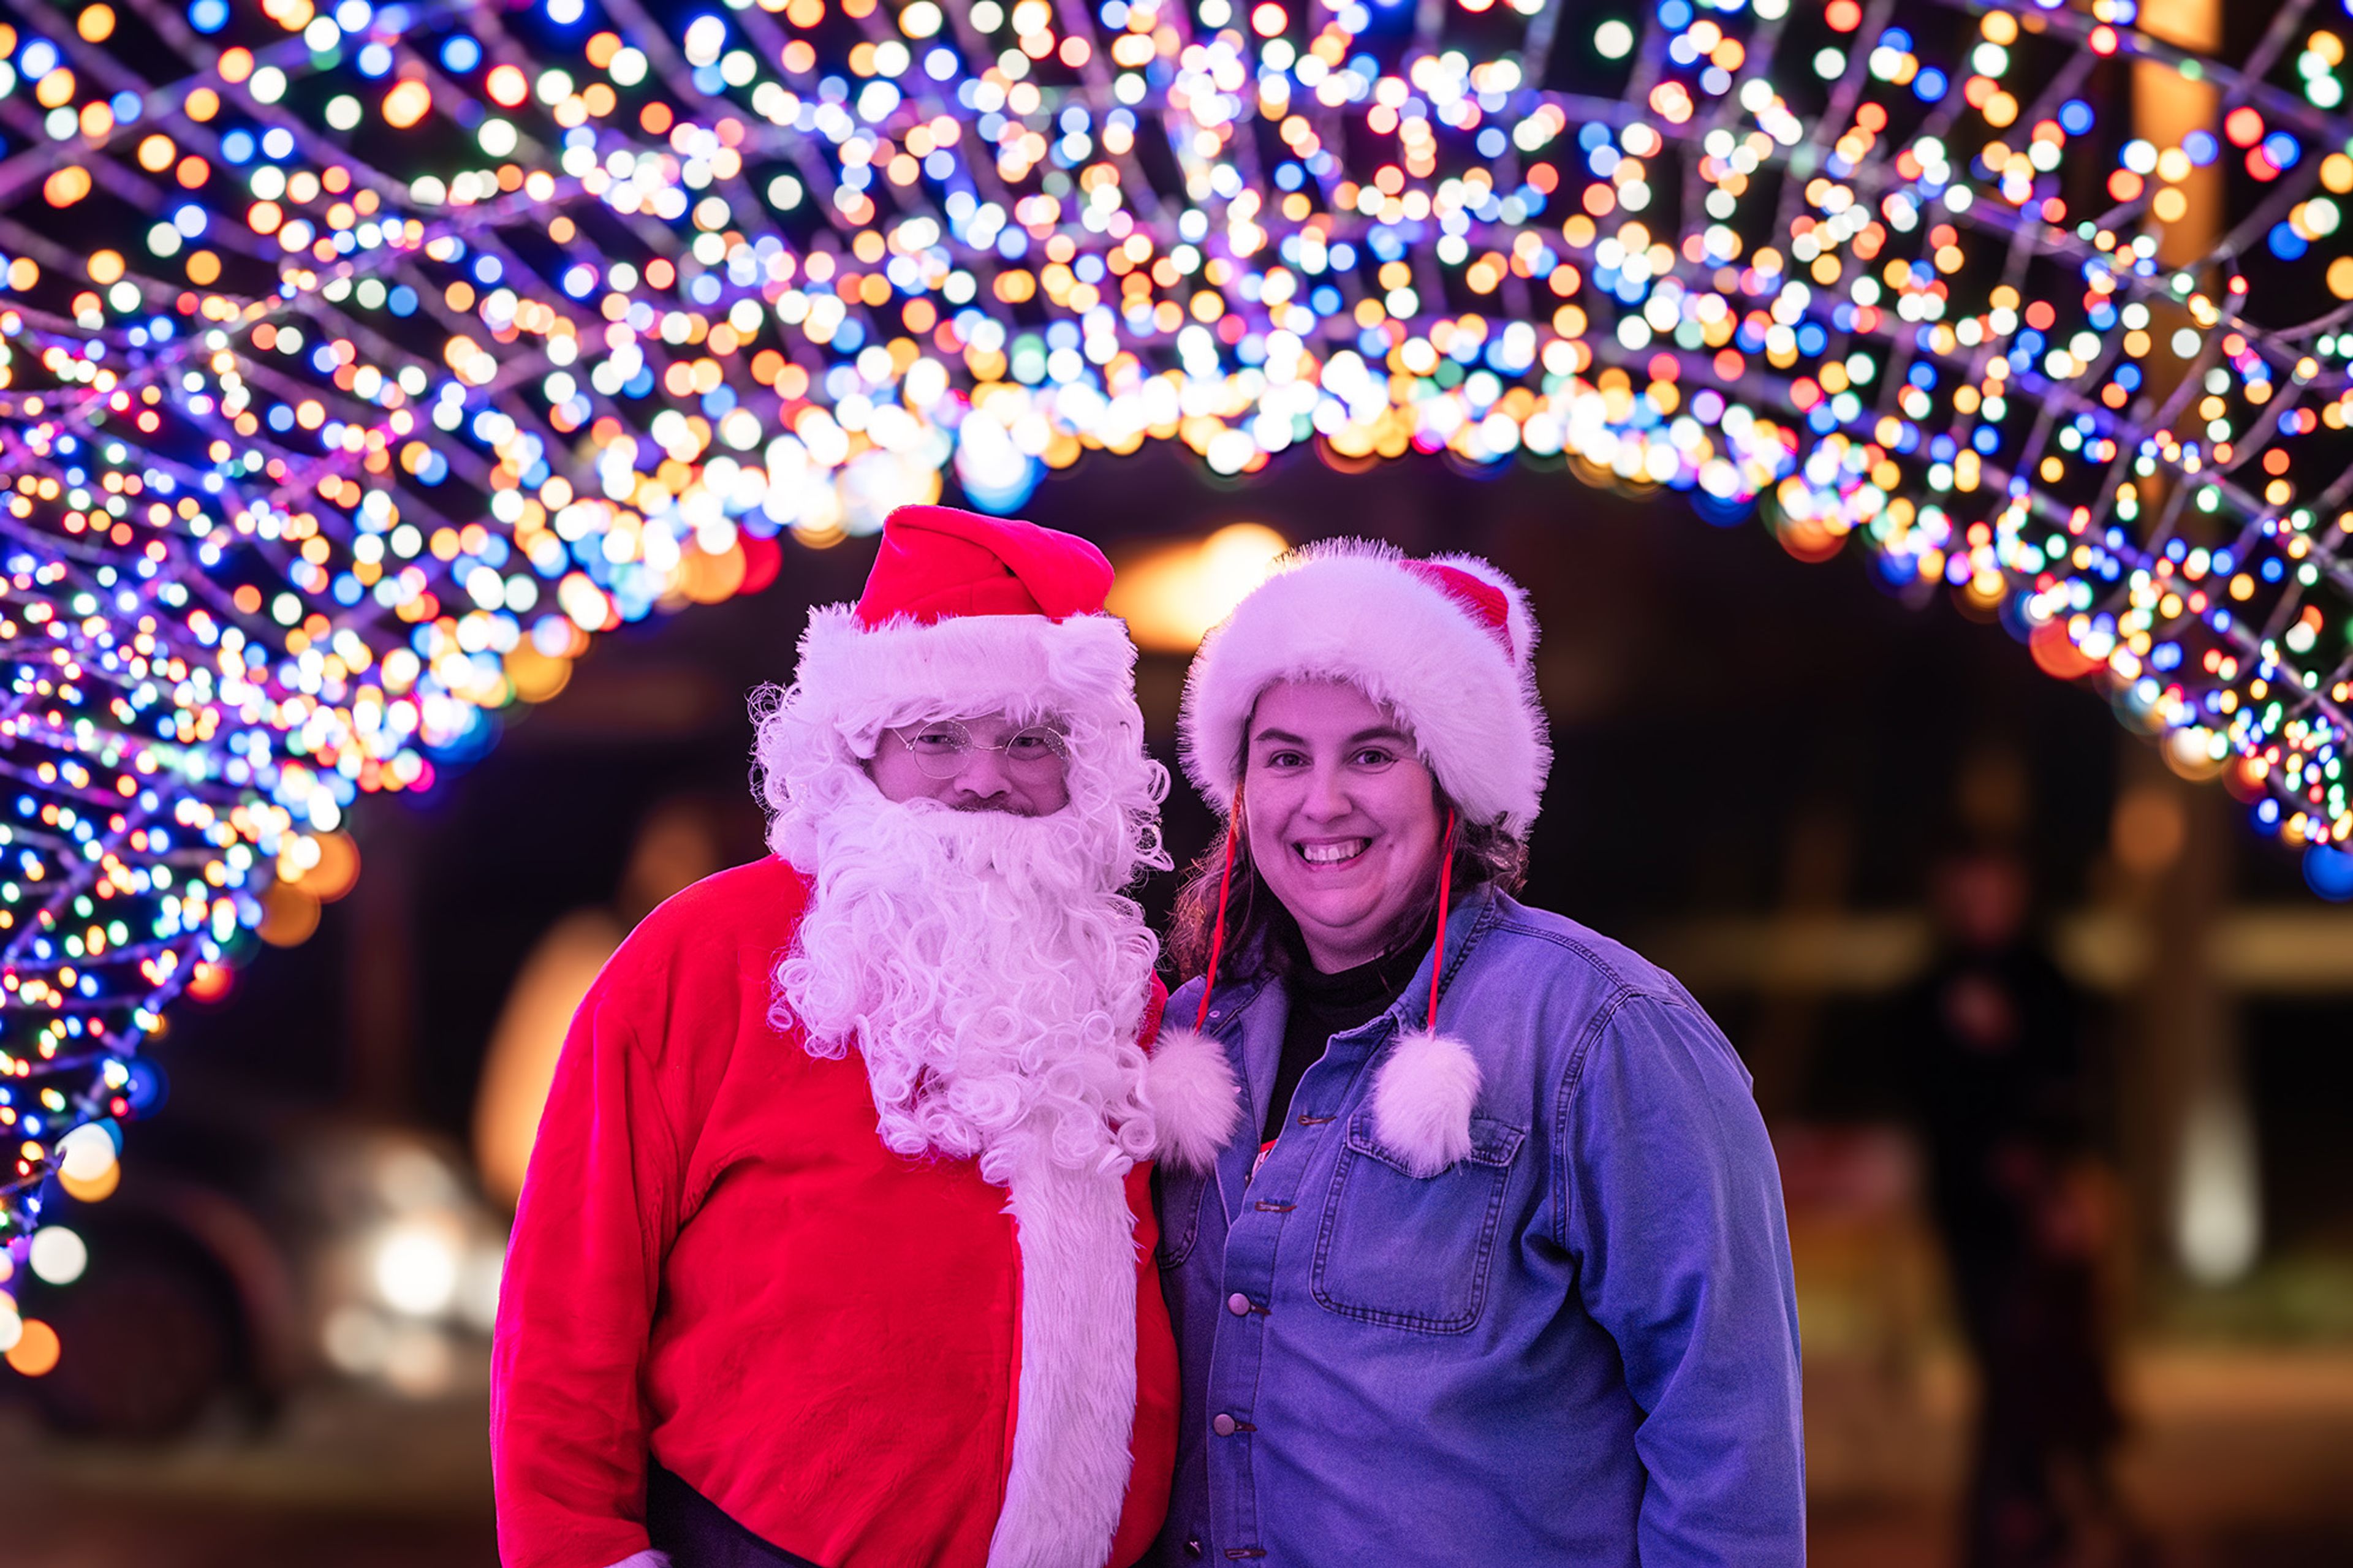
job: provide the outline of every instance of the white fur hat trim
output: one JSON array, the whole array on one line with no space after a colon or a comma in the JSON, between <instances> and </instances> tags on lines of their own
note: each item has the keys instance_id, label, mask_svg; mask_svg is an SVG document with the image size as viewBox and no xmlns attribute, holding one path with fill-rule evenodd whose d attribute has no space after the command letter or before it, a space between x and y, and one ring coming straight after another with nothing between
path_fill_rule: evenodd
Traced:
<instances>
[{"instance_id":1,"label":"white fur hat trim","mask_svg":"<svg viewBox=\"0 0 2353 1568\"><path fill-rule=\"evenodd\" d=\"M1404 1159L1410 1173L1419 1178L1436 1175L1472 1152L1471 1121L1482 1083L1482 1071L1468 1045L1458 1037L1419 1029L1398 1037L1377 1071L1371 1097L1374 1132L1383 1147Z\"/></svg>"},{"instance_id":2,"label":"white fur hat trim","mask_svg":"<svg viewBox=\"0 0 2353 1568\"><path fill-rule=\"evenodd\" d=\"M1535 628L1522 591L1490 563L1469 555L1430 558L1500 589L1508 605L1505 641L1441 587L1409 570L1407 558L1386 543L1340 539L1298 551L1206 638L1188 675L1181 731L1185 767L1195 784L1222 811L1230 811L1250 712L1265 689L1283 679L1347 680L1398 715L1450 798L1475 823L1501 822L1523 834L1536 816L1551 757L1546 725L1532 672Z\"/></svg>"},{"instance_id":3,"label":"white fur hat trim","mask_svg":"<svg viewBox=\"0 0 2353 1568\"><path fill-rule=\"evenodd\" d=\"M1156 1136L1155 1159L1176 1169L1197 1173L1210 1171L1219 1152L1230 1142L1241 1121L1241 1089L1223 1046L1189 1027L1164 1027L1148 1058L1144 1095L1152 1111Z\"/></svg>"},{"instance_id":4,"label":"white fur hat trim","mask_svg":"<svg viewBox=\"0 0 2353 1568\"><path fill-rule=\"evenodd\" d=\"M1134 647L1122 620L1105 614L1075 615L1057 621L1043 616L983 615L951 617L929 624L901 618L872 627L859 622L853 604L816 607L802 638L791 700L807 717L839 731L860 755L868 755L882 728L920 718L964 717L1005 710L1086 714L1110 724L1128 724L1140 739L1144 726L1134 695Z\"/></svg>"}]
</instances>

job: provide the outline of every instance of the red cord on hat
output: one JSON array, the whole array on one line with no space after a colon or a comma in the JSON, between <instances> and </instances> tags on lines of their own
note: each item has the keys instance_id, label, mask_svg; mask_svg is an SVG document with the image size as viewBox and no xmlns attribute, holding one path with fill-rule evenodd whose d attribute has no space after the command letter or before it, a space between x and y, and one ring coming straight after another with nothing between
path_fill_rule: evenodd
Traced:
<instances>
[{"instance_id":1,"label":"red cord on hat","mask_svg":"<svg viewBox=\"0 0 2353 1568\"><path fill-rule=\"evenodd\" d=\"M1237 839L1242 830L1242 786L1237 783L1229 816L1216 921L1213 930L1212 946L1195 1026L1197 1033L1205 1027L1222 949Z\"/></svg>"},{"instance_id":2,"label":"red cord on hat","mask_svg":"<svg viewBox=\"0 0 2353 1568\"><path fill-rule=\"evenodd\" d=\"M1441 847L1441 864L1437 907L1436 931L1427 1027L1432 1033L1436 1033L1439 1001L1439 984L1442 972L1444 939L1451 891L1451 872L1457 822L1456 813L1451 807Z\"/></svg>"}]
</instances>

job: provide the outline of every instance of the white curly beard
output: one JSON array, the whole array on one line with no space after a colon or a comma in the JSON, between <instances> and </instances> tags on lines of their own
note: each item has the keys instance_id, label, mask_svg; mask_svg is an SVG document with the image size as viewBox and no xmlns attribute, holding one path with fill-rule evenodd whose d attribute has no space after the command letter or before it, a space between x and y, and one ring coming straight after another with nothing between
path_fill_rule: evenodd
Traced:
<instances>
[{"instance_id":1,"label":"white curly beard","mask_svg":"<svg viewBox=\"0 0 2353 1568\"><path fill-rule=\"evenodd\" d=\"M892 803L850 764L823 782L824 809L797 813L794 862L816 882L795 949L776 969L778 1022L800 1024L812 1054L837 1058L854 1043L865 1062L883 1144L901 1154L978 1158L983 1177L1003 1185L1023 1150L1036 1151L1065 1169L1121 1169L1150 1153L1155 1130L1140 1093L1146 1058L1136 1039L1157 945L1134 901L1116 892L1103 847L1126 837L1116 805L1088 812L1077 802L1047 817L958 811L928 800Z\"/></svg>"}]
</instances>

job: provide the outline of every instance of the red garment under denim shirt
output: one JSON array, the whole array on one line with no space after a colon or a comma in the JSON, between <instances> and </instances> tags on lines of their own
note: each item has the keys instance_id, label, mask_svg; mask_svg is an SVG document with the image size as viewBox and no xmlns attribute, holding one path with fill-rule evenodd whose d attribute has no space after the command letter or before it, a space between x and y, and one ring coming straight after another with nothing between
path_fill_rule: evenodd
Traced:
<instances>
[{"instance_id":1,"label":"red garment under denim shirt","mask_svg":"<svg viewBox=\"0 0 2353 1568\"><path fill-rule=\"evenodd\" d=\"M648 1547L641 1521L648 1453L759 1536L829 1568L981 1568L1006 1490L1020 1360L1021 1268L1005 1189L982 1181L973 1162L905 1159L883 1148L862 1062L818 1058L768 1021L776 963L793 940L807 892L800 874L774 858L706 879L650 914L607 965L573 1021L539 1131L506 1265L494 1350L491 1424L501 1553L506 1568L604 1568ZM1177 1386L1173 1342L1157 1276L1146 1167L1126 1182L1137 1228L1137 1397L1131 1480L1109 1562L1126 1565L1145 1552L1163 1520L1173 1466ZM1155 1030L1163 994L1155 981L1145 1033Z\"/></svg>"}]
</instances>

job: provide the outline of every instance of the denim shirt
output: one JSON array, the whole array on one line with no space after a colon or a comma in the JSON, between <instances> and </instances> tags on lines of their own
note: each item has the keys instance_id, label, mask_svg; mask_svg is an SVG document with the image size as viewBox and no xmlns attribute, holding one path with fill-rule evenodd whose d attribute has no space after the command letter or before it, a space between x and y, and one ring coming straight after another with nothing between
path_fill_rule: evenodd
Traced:
<instances>
[{"instance_id":1,"label":"denim shirt","mask_svg":"<svg viewBox=\"0 0 2353 1568\"><path fill-rule=\"evenodd\" d=\"M1389 1042L1428 1017L1430 963L1383 1017L1335 1037L1300 1083L1284 1129L1253 1179L1257 1137L1239 1133L1209 1176L1161 1170L1161 1266L1177 1339L1185 1395L1170 1518L1149 1562L1262 1561L1272 1568L1330 1564L1778 1568L1804 1563L1803 1459L1796 1307L1778 1170L1745 1068L1721 1033L1671 975L1577 924L1482 889L1450 913L1438 1028L1468 1042L1482 1070L1468 1157L1419 1180L1377 1137L1369 1100ZM1221 984L1205 1020L1248 1088L1243 1129L1261 1128L1288 1005L1279 977ZM1190 1024L1201 995L1198 980L1174 996L1168 1016Z\"/></svg>"}]
</instances>

